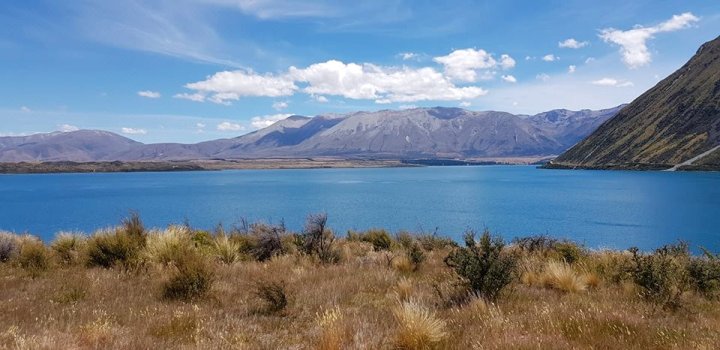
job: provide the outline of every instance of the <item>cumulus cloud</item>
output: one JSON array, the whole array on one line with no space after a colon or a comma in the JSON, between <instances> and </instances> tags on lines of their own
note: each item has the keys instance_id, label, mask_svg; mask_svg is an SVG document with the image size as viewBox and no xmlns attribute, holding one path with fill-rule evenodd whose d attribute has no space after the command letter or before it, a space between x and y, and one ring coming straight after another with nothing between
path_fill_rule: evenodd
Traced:
<instances>
[{"instance_id":1,"label":"cumulus cloud","mask_svg":"<svg viewBox=\"0 0 720 350\"><path fill-rule=\"evenodd\" d=\"M543 81L547 81L550 80L551 77L547 74L545 73L541 73L537 75L536 74L536 79Z\"/></svg>"},{"instance_id":2,"label":"cumulus cloud","mask_svg":"<svg viewBox=\"0 0 720 350\"><path fill-rule=\"evenodd\" d=\"M542 60L548 62L552 62L558 59L554 54L547 54L541 58Z\"/></svg>"},{"instance_id":3,"label":"cumulus cloud","mask_svg":"<svg viewBox=\"0 0 720 350\"><path fill-rule=\"evenodd\" d=\"M380 66L368 63L350 63L334 60L313 64L304 68L291 67L285 72L261 75L247 70L227 71L219 72L202 81L186 84L185 87L194 91L175 94L175 98L186 99L199 102L209 101L214 103L227 104L242 97L253 96L275 97L290 96L299 92L307 94L318 102L323 103L328 101L327 96L339 96L350 99L365 100L373 100L378 103L412 102L432 100L443 101L454 101L477 98L486 94L486 90L478 86L456 85L455 80L466 82L494 79L497 69L509 69L515 66L515 60L507 54L500 55L499 61L483 50L468 49L454 51L449 55L435 58L444 68L444 73L432 67ZM272 105L277 110L281 110L288 106L281 103Z\"/></svg>"},{"instance_id":4,"label":"cumulus cloud","mask_svg":"<svg viewBox=\"0 0 720 350\"><path fill-rule=\"evenodd\" d=\"M67 132L78 131L79 129L79 127L73 125L67 124L60 124L62 125L58 125L58 130L62 132Z\"/></svg>"},{"instance_id":5,"label":"cumulus cloud","mask_svg":"<svg viewBox=\"0 0 720 350\"><path fill-rule=\"evenodd\" d=\"M574 65L569 65L568 68L568 73L573 74L571 73L575 73L576 69L576 66Z\"/></svg>"},{"instance_id":6,"label":"cumulus cloud","mask_svg":"<svg viewBox=\"0 0 720 350\"><path fill-rule=\"evenodd\" d=\"M485 70L495 68L499 64L492 55L484 50L470 49L462 49L453 51L449 55L436 57L432 60L443 65L445 70L445 74L449 77L460 81L473 82L477 81L478 77L478 70ZM504 69L508 69L515 66L515 60L507 54L502 54L500 60L500 67Z\"/></svg>"},{"instance_id":7,"label":"cumulus cloud","mask_svg":"<svg viewBox=\"0 0 720 350\"><path fill-rule=\"evenodd\" d=\"M612 28L603 29L599 35L601 39L608 43L614 44L619 46L623 62L631 69L638 68L648 64L652 61L652 56L647 46L647 40L654 38L655 34L680 30L688 27L693 23L700 19L688 11L679 15L675 15L670 19L655 26L650 27L636 26L635 28L625 31Z\"/></svg>"},{"instance_id":8,"label":"cumulus cloud","mask_svg":"<svg viewBox=\"0 0 720 350\"><path fill-rule=\"evenodd\" d=\"M277 101L272 104L272 108L278 111L285 109L286 109L289 105L287 101Z\"/></svg>"},{"instance_id":9,"label":"cumulus cloud","mask_svg":"<svg viewBox=\"0 0 720 350\"><path fill-rule=\"evenodd\" d=\"M606 77L601 79L590 82L592 83L590 84L602 86L623 87L630 87L634 85L632 82L625 80L620 80L612 78L608 78Z\"/></svg>"},{"instance_id":10,"label":"cumulus cloud","mask_svg":"<svg viewBox=\"0 0 720 350\"><path fill-rule=\"evenodd\" d=\"M298 88L291 79L286 76L262 75L250 71L240 70L219 72L202 81L186 84L185 87L192 90L196 90L194 94L179 94L175 97L202 101L206 99L216 103L228 103L233 100L237 100L242 97L255 96L276 97L293 95Z\"/></svg>"},{"instance_id":11,"label":"cumulus cloud","mask_svg":"<svg viewBox=\"0 0 720 350\"><path fill-rule=\"evenodd\" d=\"M578 41L574 38L570 38L563 41L559 42L558 43L558 47L563 48L565 48L578 49L586 46L590 44L586 41Z\"/></svg>"},{"instance_id":12,"label":"cumulus cloud","mask_svg":"<svg viewBox=\"0 0 720 350\"><path fill-rule=\"evenodd\" d=\"M503 81L511 83L516 83L517 81L517 79L512 75L504 75L501 77Z\"/></svg>"},{"instance_id":13,"label":"cumulus cloud","mask_svg":"<svg viewBox=\"0 0 720 350\"><path fill-rule=\"evenodd\" d=\"M219 131L233 131L233 132L237 131L241 131L245 130L245 127L241 125L241 124L228 122L226 121L227 122L222 122L217 125L216 128Z\"/></svg>"},{"instance_id":14,"label":"cumulus cloud","mask_svg":"<svg viewBox=\"0 0 720 350\"><path fill-rule=\"evenodd\" d=\"M158 92L147 90L143 90L145 91L138 91L137 94L138 96L147 98L156 99L161 97L161 94Z\"/></svg>"},{"instance_id":15,"label":"cumulus cloud","mask_svg":"<svg viewBox=\"0 0 720 350\"><path fill-rule=\"evenodd\" d=\"M251 119L251 126L256 129L259 129L267 127L279 121L287 118L293 114L276 114L274 115L256 116Z\"/></svg>"},{"instance_id":16,"label":"cumulus cloud","mask_svg":"<svg viewBox=\"0 0 720 350\"><path fill-rule=\"evenodd\" d=\"M137 135L143 135L147 134L147 131L145 129L135 128L126 127L122 127L120 131L124 134Z\"/></svg>"}]
</instances>

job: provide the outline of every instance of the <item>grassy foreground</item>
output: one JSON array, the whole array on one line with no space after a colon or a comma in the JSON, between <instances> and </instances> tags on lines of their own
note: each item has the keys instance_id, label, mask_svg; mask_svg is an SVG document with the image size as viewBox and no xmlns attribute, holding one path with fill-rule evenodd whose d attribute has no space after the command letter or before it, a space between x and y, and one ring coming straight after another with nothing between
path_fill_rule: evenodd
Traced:
<instances>
[{"instance_id":1,"label":"grassy foreground","mask_svg":"<svg viewBox=\"0 0 720 350\"><path fill-rule=\"evenodd\" d=\"M116 349L194 348L253 349L568 349L576 348L713 349L720 347L720 261L717 255L691 256L684 244L666 246L652 253L629 251L590 251L572 243L541 236L517 239L507 244L488 233L467 236L463 245L434 235L389 234L383 230L349 232L345 238L335 238L323 215L311 215L303 232L289 233L283 225L245 224L231 230L200 231L186 226L173 226L163 230L146 230L138 217L133 215L116 228L101 230L89 236L63 233L48 245L33 237L0 232L0 347L37 349L80 348Z\"/></svg>"}]
</instances>

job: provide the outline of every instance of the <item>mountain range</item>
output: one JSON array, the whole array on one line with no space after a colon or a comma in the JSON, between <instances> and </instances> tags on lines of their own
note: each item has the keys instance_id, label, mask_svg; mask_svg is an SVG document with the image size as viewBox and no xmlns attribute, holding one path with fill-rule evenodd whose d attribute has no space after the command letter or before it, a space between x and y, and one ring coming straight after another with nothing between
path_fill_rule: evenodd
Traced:
<instances>
[{"instance_id":1,"label":"mountain range","mask_svg":"<svg viewBox=\"0 0 720 350\"><path fill-rule=\"evenodd\" d=\"M79 162L100 161L187 160L208 159L235 159L280 157L287 158L320 157L395 159L418 158L462 158L544 156L558 155L582 139L619 111L623 106L595 111L588 110L574 111L559 109L530 116L491 111L478 112L457 108L439 107L320 115L313 117L294 115L265 128L235 138L214 140L193 144L166 143L144 144L107 131L83 130L68 132L56 132L15 137L0 137L0 162L75 161Z\"/></svg>"},{"instance_id":2,"label":"mountain range","mask_svg":"<svg viewBox=\"0 0 720 350\"><path fill-rule=\"evenodd\" d=\"M603 124L588 137L570 149L552 162L550 166L574 168L647 169L716 169L720 168L720 37L702 45L686 64L629 104L610 120Z\"/></svg>"}]
</instances>

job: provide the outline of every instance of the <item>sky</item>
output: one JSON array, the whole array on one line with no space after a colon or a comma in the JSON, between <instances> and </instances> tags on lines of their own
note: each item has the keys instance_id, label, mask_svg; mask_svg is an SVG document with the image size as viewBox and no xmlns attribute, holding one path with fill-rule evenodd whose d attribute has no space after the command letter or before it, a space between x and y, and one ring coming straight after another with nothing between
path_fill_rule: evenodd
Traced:
<instances>
[{"instance_id":1,"label":"sky","mask_svg":"<svg viewBox=\"0 0 720 350\"><path fill-rule=\"evenodd\" d=\"M500 1L309 0L301 1L277 0L89 0L55 1L29 0L3 2L0 14L0 136L13 136L44 132L102 128L142 142L192 142L243 135L293 114L312 116L323 114L439 106L533 114L553 109L600 109L628 103L684 64L702 44L720 35L720 3L714 0Z\"/></svg>"}]
</instances>

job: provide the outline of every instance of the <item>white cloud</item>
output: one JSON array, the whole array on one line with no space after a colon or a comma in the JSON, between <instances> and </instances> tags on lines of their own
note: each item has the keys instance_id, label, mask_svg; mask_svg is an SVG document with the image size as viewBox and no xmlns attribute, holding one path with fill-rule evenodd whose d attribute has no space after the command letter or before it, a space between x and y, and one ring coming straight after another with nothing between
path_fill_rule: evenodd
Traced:
<instances>
[{"instance_id":1,"label":"white cloud","mask_svg":"<svg viewBox=\"0 0 720 350\"><path fill-rule=\"evenodd\" d=\"M536 74L536 79L543 81L547 81L550 80L551 77L547 74L545 73L541 73L537 75Z\"/></svg>"},{"instance_id":2,"label":"white cloud","mask_svg":"<svg viewBox=\"0 0 720 350\"><path fill-rule=\"evenodd\" d=\"M590 84L602 86L623 87L630 87L634 85L632 82L624 80L619 80L612 78L608 78L606 77L601 79L590 82L592 83Z\"/></svg>"},{"instance_id":3,"label":"white cloud","mask_svg":"<svg viewBox=\"0 0 720 350\"><path fill-rule=\"evenodd\" d=\"M504 75L501 77L503 81L511 83L516 83L517 81L517 79L512 75Z\"/></svg>"},{"instance_id":4,"label":"white cloud","mask_svg":"<svg viewBox=\"0 0 720 350\"><path fill-rule=\"evenodd\" d=\"M410 52L404 52L399 54L398 54L402 59L403 60L413 60L418 58L420 56L416 53Z\"/></svg>"},{"instance_id":5,"label":"white cloud","mask_svg":"<svg viewBox=\"0 0 720 350\"><path fill-rule=\"evenodd\" d=\"M434 57L434 61L443 65L447 76L453 79L469 82L475 82L478 78L478 70L488 70L496 67L499 64L491 54L482 49L478 50L470 48L466 49L456 50L445 56ZM504 69L508 69L515 66L515 60L508 55L502 54L500 60L500 66Z\"/></svg>"},{"instance_id":6,"label":"white cloud","mask_svg":"<svg viewBox=\"0 0 720 350\"><path fill-rule=\"evenodd\" d=\"M552 62L558 59L554 54L547 54L541 58L542 60L548 62Z\"/></svg>"},{"instance_id":7,"label":"white cloud","mask_svg":"<svg viewBox=\"0 0 720 350\"><path fill-rule=\"evenodd\" d=\"M570 38L565 40L558 43L559 48L567 48L578 49L586 46L590 44L586 41L578 41L574 38Z\"/></svg>"},{"instance_id":8,"label":"white cloud","mask_svg":"<svg viewBox=\"0 0 720 350\"><path fill-rule=\"evenodd\" d=\"M417 108L417 105L409 104L402 104L404 105L399 105L399 108L402 109L413 109Z\"/></svg>"},{"instance_id":9,"label":"white cloud","mask_svg":"<svg viewBox=\"0 0 720 350\"><path fill-rule=\"evenodd\" d=\"M325 96L319 95L311 94L311 97L316 101L320 103L326 103L329 101Z\"/></svg>"},{"instance_id":10,"label":"white cloud","mask_svg":"<svg viewBox=\"0 0 720 350\"><path fill-rule=\"evenodd\" d=\"M156 99L161 97L161 94L158 92L146 90L142 91L138 91L137 94L139 96L147 98Z\"/></svg>"},{"instance_id":11,"label":"white cloud","mask_svg":"<svg viewBox=\"0 0 720 350\"><path fill-rule=\"evenodd\" d=\"M245 130L245 127L240 124L236 123L226 122L221 122L215 127L219 131L241 131Z\"/></svg>"},{"instance_id":12,"label":"white cloud","mask_svg":"<svg viewBox=\"0 0 720 350\"><path fill-rule=\"evenodd\" d=\"M121 130L121 132L125 134L138 135L143 135L147 134L147 131L144 129L126 127L122 127Z\"/></svg>"},{"instance_id":13,"label":"white cloud","mask_svg":"<svg viewBox=\"0 0 720 350\"><path fill-rule=\"evenodd\" d=\"M574 65L569 65L568 68L568 73L573 74L571 73L575 73L576 69L576 66Z\"/></svg>"},{"instance_id":14,"label":"white cloud","mask_svg":"<svg viewBox=\"0 0 720 350\"><path fill-rule=\"evenodd\" d=\"M21 112L26 112L24 113L31 112L31 109L29 107L25 106L21 106L20 109Z\"/></svg>"},{"instance_id":15,"label":"white cloud","mask_svg":"<svg viewBox=\"0 0 720 350\"><path fill-rule=\"evenodd\" d=\"M219 72L202 81L186 84L185 87L196 91L192 94L179 94L175 97L202 101L206 98L212 102L226 104L233 100L237 100L242 97L253 96L278 97L292 95L299 88L286 76L260 75L250 71L240 70Z\"/></svg>"},{"instance_id":16,"label":"white cloud","mask_svg":"<svg viewBox=\"0 0 720 350\"><path fill-rule=\"evenodd\" d=\"M174 98L190 100L190 101L201 102L205 101L205 97L203 94L197 93L191 93L193 94L185 93L179 93L173 96Z\"/></svg>"},{"instance_id":17,"label":"white cloud","mask_svg":"<svg viewBox=\"0 0 720 350\"><path fill-rule=\"evenodd\" d=\"M533 60L536 58L532 56L525 56L525 60L528 61Z\"/></svg>"},{"instance_id":18,"label":"white cloud","mask_svg":"<svg viewBox=\"0 0 720 350\"><path fill-rule=\"evenodd\" d=\"M459 106L462 107L469 107L471 106L471 102L467 101L463 101L459 103Z\"/></svg>"},{"instance_id":19,"label":"white cloud","mask_svg":"<svg viewBox=\"0 0 720 350\"><path fill-rule=\"evenodd\" d=\"M502 54L501 57L500 62L500 66L504 69L509 69L515 67L516 63L516 62L513 58L506 54Z\"/></svg>"},{"instance_id":20,"label":"white cloud","mask_svg":"<svg viewBox=\"0 0 720 350\"><path fill-rule=\"evenodd\" d=\"M58 130L62 132L67 132L78 131L79 129L78 127L73 125L67 124L60 124L62 125L58 125Z\"/></svg>"},{"instance_id":21,"label":"white cloud","mask_svg":"<svg viewBox=\"0 0 720 350\"><path fill-rule=\"evenodd\" d=\"M589 57L585 60L585 64L588 64L594 62L596 59L593 57Z\"/></svg>"},{"instance_id":22,"label":"white cloud","mask_svg":"<svg viewBox=\"0 0 720 350\"><path fill-rule=\"evenodd\" d=\"M267 127L279 121L287 118L293 114L276 114L274 115L256 116L251 119L251 126L256 129L259 129Z\"/></svg>"},{"instance_id":23,"label":"white cloud","mask_svg":"<svg viewBox=\"0 0 720 350\"><path fill-rule=\"evenodd\" d=\"M206 124L202 123L196 123L196 127L199 128L205 128L206 126Z\"/></svg>"},{"instance_id":24,"label":"white cloud","mask_svg":"<svg viewBox=\"0 0 720 350\"><path fill-rule=\"evenodd\" d=\"M620 52L624 63L631 69L638 68L648 64L652 61L652 56L647 46L647 41L653 38L656 33L677 31L688 27L693 23L700 19L689 12L678 15L675 15L670 19L655 26L649 27L637 26L632 29L624 31L612 28L607 28L602 30L599 36L606 42L620 46Z\"/></svg>"},{"instance_id":25,"label":"white cloud","mask_svg":"<svg viewBox=\"0 0 720 350\"><path fill-rule=\"evenodd\" d=\"M286 101L277 101L272 104L272 108L278 111L285 109L289 106L289 103Z\"/></svg>"},{"instance_id":26,"label":"white cloud","mask_svg":"<svg viewBox=\"0 0 720 350\"><path fill-rule=\"evenodd\" d=\"M289 74L298 82L307 83L303 91L312 95L334 95L352 99L372 99L378 103L391 102L413 102L425 100L458 100L475 98L483 95L488 92L480 87L472 86L460 87L456 86L446 77L432 68L426 67L417 69L405 67L381 67L370 64L344 63L339 61L332 60L322 63L315 64L303 69L290 67Z\"/></svg>"}]
</instances>

